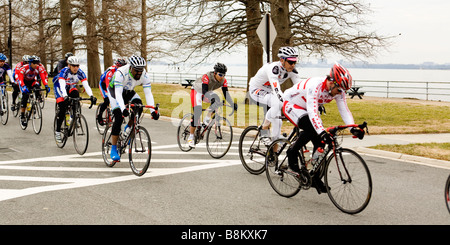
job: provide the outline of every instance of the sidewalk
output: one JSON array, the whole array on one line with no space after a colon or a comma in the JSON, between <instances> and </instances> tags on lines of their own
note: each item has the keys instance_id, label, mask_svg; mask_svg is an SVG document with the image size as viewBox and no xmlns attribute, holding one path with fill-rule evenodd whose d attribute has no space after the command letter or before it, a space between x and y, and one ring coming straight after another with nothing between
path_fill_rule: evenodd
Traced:
<instances>
[{"instance_id":1,"label":"sidewalk","mask_svg":"<svg viewBox=\"0 0 450 245\"><path fill-rule=\"evenodd\" d=\"M351 148L363 154L374 155L382 157L397 159L403 159L401 160L416 162L425 165L442 168L450 169L450 161L439 160L393 152L374 149L368 148L368 147L380 144L386 145L395 144L425 143L441 143L450 142L450 133L445 133L443 134L402 134L380 135L366 135L363 140L354 139L349 136L344 138L342 146Z\"/></svg>"}]
</instances>

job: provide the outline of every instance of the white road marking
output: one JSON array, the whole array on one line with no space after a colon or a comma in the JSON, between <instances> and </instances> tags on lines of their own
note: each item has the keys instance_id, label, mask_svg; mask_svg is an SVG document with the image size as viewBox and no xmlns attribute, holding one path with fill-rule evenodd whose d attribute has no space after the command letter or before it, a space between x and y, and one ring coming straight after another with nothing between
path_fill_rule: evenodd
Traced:
<instances>
[{"instance_id":1,"label":"white road marking","mask_svg":"<svg viewBox=\"0 0 450 245\"><path fill-rule=\"evenodd\" d=\"M0 181L22 181L46 183L48 185L31 187L20 189L0 189L0 201L3 201L30 195L46 192L76 188L134 180L143 179L160 176L210 169L237 165L241 164L240 160L236 160L214 159L209 157L206 159L162 159L152 158L151 162L172 163L199 163L199 165L173 168L149 168L146 174L140 177L133 175L129 167L127 159L122 162L126 167L116 167L109 168L105 166L104 168L94 167L61 167L39 166L21 166L17 164L36 162L103 162L103 158L93 158L96 156L101 156L102 152L92 152L81 155L76 154L46 157L14 160L0 161L0 169L4 170L33 171L89 172L121 172L130 174L113 177L99 178L75 178L53 177L25 176L14 176L0 175ZM204 144L200 144L194 149L189 152L182 152L178 150L171 151L158 149L178 148L177 144L171 145L161 145L152 147L152 153L155 155L181 155L186 154L205 155L210 156L204 148ZM232 155L237 155L237 153L230 152L226 153Z\"/></svg>"}]
</instances>

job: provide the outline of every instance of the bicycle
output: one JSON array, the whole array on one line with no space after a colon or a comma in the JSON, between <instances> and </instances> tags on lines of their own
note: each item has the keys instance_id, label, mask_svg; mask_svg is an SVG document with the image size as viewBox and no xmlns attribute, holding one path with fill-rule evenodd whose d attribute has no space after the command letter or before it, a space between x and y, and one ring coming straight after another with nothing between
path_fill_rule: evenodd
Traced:
<instances>
[{"instance_id":1,"label":"bicycle","mask_svg":"<svg viewBox=\"0 0 450 245\"><path fill-rule=\"evenodd\" d=\"M7 85L5 84L1 84L0 87L0 111L1 123L4 125L6 125L8 121L9 116L9 112L8 95L6 88Z\"/></svg>"},{"instance_id":2,"label":"bicycle","mask_svg":"<svg viewBox=\"0 0 450 245\"><path fill-rule=\"evenodd\" d=\"M25 113L25 120L27 121L26 125L21 124L23 123L19 119L19 124L22 129L24 130L26 129L28 125L28 121L30 121L31 120L33 125L33 129L36 134L39 134L42 128L43 120L42 110L36 97L36 93L40 93L40 91L46 91L46 89L36 88L32 88L29 94L29 103L27 103L27 105Z\"/></svg>"},{"instance_id":3,"label":"bicycle","mask_svg":"<svg viewBox=\"0 0 450 245\"><path fill-rule=\"evenodd\" d=\"M445 186L445 199L447 208L450 213L450 194L449 196L450 192L450 174L449 177L447 179Z\"/></svg>"},{"instance_id":4,"label":"bicycle","mask_svg":"<svg viewBox=\"0 0 450 245\"><path fill-rule=\"evenodd\" d=\"M98 120L97 119L99 114L100 108L104 102L100 103L96 110L95 119L97 130L102 136L105 130L106 126L112 123L112 114L111 110L109 106L104 111L102 114L102 121L103 125L99 124Z\"/></svg>"},{"instance_id":5,"label":"bicycle","mask_svg":"<svg viewBox=\"0 0 450 245\"><path fill-rule=\"evenodd\" d=\"M209 109L201 109L204 111L212 112L211 119L207 125L203 123L201 125L197 126L194 132L194 138L195 144L198 144L206 134L206 147L210 156L217 159L222 158L229 150L232 142L233 132L231 124L227 118L220 116L219 108L215 110L213 110ZM180 121L177 131L177 142L180 149L185 152L194 149L187 144L190 133L191 120L193 116L193 113L186 113ZM231 108L231 106L227 105L222 100L222 104ZM234 111L233 109L229 116L233 115Z\"/></svg>"},{"instance_id":6,"label":"bicycle","mask_svg":"<svg viewBox=\"0 0 450 245\"><path fill-rule=\"evenodd\" d=\"M266 168L265 163L265 159L268 147L262 142L260 135L262 129L262 125L258 126L250 126L244 129L240 136L238 149L241 162L246 170L251 174L258 175L264 172ZM283 136L288 138L287 139L292 142L294 141L298 135L299 129L296 127L294 127L288 137L284 132ZM283 115L279 117L282 120L287 118Z\"/></svg>"},{"instance_id":7,"label":"bicycle","mask_svg":"<svg viewBox=\"0 0 450 245\"><path fill-rule=\"evenodd\" d=\"M278 144L278 150L274 152L273 156L266 154L266 174L272 188L280 195L286 197L290 197L294 196L302 189L308 190L312 185L313 179L320 179L324 176L324 183L327 188L327 192L328 196L334 205L340 210L345 213L354 214L361 212L366 208L371 198L372 192L372 181L369 169L363 158L356 152L350 149L342 148L338 139L338 133L347 128L352 127L358 127L368 133L366 122L357 126L356 124L332 127L326 129L331 134L332 141L326 144L322 157L316 160L306 161L303 152L299 153L300 163L311 169L309 170L302 169L301 173L292 172L288 167L288 158L286 154L288 148L291 144L291 141L284 139L275 140L269 147L268 151Z\"/></svg>"},{"instance_id":8,"label":"bicycle","mask_svg":"<svg viewBox=\"0 0 450 245\"><path fill-rule=\"evenodd\" d=\"M87 100L91 101L90 110L94 104L92 98L82 98L80 97L76 98L68 97L69 102L64 119L62 123L61 130L61 142L56 141L56 132L58 115L60 109L58 105L56 108L56 112L54 120L54 135L56 144L59 148L63 148L67 141L68 137L73 136L73 141L75 149L79 155L83 155L86 151L88 147L89 137L89 133L87 121L81 111L81 100Z\"/></svg>"},{"instance_id":9,"label":"bicycle","mask_svg":"<svg viewBox=\"0 0 450 245\"><path fill-rule=\"evenodd\" d=\"M150 164L151 156L151 139L147 129L140 125L143 117L139 117L134 112L130 113L128 122L132 121L131 129L129 133L127 134L122 131L120 132L117 144L117 149L120 156L124 155L128 146L128 155L130 167L133 173L137 176L141 176L145 174ZM102 139L102 156L107 167L112 167L119 161L114 161L110 159L110 154L112 143L111 132L112 134L112 123L106 126ZM160 107L158 103L155 107L147 105L129 104L128 103L127 108L129 111L131 107L150 108L155 109L156 113Z\"/></svg>"}]
</instances>

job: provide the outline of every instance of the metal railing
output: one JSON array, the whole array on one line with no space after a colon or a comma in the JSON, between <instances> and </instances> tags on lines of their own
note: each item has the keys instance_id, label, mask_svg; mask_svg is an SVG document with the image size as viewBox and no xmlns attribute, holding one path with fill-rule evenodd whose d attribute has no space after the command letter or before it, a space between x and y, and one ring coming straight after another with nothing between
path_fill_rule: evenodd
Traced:
<instances>
[{"instance_id":1,"label":"metal railing","mask_svg":"<svg viewBox=\"0 0 450 245\"><path fill-rule=\"evenodd\" d=\"M430 81L426 82L422 81L386 81L364 80L353 81L353 86L357 86L361 87L359 92L364 92L366 97L367 96L393 98L412 98L426 100L431 100L450 101L450 82L436 82ZM165 83L180 84L184 83L186 79L194 80L203 75L204 74L188 73L163 73L149 72L152 81L159 83ZM229 86L234 87L246 88L247 84L247 76L235 75L227 74L226 78Z\"/></svg>"}]
</instances>

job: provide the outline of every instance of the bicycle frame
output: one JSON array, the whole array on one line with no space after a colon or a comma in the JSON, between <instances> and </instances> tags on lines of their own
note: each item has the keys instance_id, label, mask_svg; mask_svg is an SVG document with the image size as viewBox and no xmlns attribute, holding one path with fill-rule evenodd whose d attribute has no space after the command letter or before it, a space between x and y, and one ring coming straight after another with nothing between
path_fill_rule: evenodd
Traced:
<instances>
[{"instance_id":1,"label":"bicycle frame","mask_svg":"<svg viewBox=\"0 0 450 245\"><path fill-rule=\"evenodd\" d=\"M201 125L197 126L195 130L194 137L195 143L198 144L203 138L205 134L208 130L210 128L214 125L215 121L220 122L221 117L219 111L220 108L218 108L214 110L212 110L208 108L209 109L202 109L202 113L204 111L208 111L212 113L210 122L204 127ZM223 106L226 106L231 108L231 106L225 104L225 101L222 101ZM234 110L232 110L232 112L228 115L230 116L234 114ZM217 118L216 115L219 115Z\"/></svg>"},{"instance_id":2,"label":"bicycle frame","mask_svg":"<svg viewBox=\"0 0 450 245\"><path fill-rule=\"evenodd\" d=\"M337 141L337 133L340 131L350 127L358 127L363 130L366 129L367 133L368 133L367 127L367 123L365 121L362 125L353 124L340 126L330 127L326 129L331 135L332 141L328 143L325 147L324 151L323 156L319 163L311 162L313 166L312 177L318 173L320 178L323 177L325 169L326 164L332 156L334 156L341 181L345 183L351 183L352 181L351 177L345 164L343 164L344 162L341 155L339 155L341 159L341 163L340 165L338 161L338 157L339 149L342 149ZM347 179L343 178L343 175L340 166L342 165L346 175L347 175ZM333 155L329 155L331 151ZM301 154L303 159L304 160L303 154ZM357 136L353 136L354 138Z\"/></svg>"}]
</instances>

